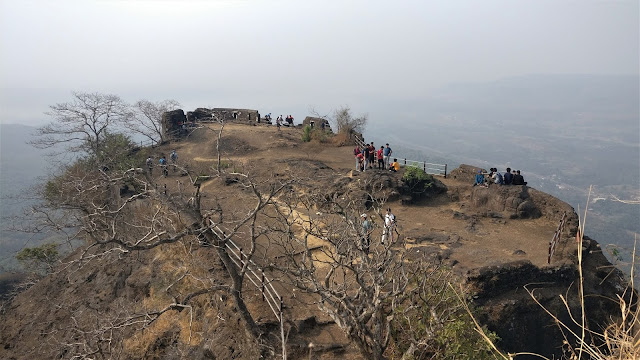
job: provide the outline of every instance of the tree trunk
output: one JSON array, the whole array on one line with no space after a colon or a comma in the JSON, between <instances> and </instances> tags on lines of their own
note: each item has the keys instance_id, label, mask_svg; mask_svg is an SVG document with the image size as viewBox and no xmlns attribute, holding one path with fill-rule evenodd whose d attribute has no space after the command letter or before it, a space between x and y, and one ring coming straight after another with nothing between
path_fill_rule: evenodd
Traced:
<instances>
[{"instance_id":1,"label":"tree trunk","mask_svg":"<svg viewBox=\"0 0 640 360\"><path fill-rule=\"evenodd\" d=\"M210 243L214 244L218 254L229 274L232 280L233 285L232 292L235 305L237 306L242 317L245 322L248 331L256 340L259 336L259 330L242 297L243 278L239 275L234 263L227 252L225 244L212 231L208 231L206 235Z\"/></svg>"}]
</instances>

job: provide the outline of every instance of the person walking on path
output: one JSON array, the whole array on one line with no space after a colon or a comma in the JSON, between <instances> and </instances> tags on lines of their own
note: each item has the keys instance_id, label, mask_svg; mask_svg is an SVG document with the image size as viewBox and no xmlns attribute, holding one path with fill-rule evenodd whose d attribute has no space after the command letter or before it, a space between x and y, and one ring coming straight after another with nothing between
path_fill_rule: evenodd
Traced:
<instances>
[{"instance_id":1,"label":"person walking on path","mask_svg":"<svg viewBox=\"0 0 640 360\"><path fill-rule=\"evenodd\" d=\"M357 144L353 151L356 163L356 171L360 171L360 160L358 156L359 155L361 154L361 150L359 146Z\"/></svg>"},{"instance_id":2,"label":"person walking on path","mask_svg":"<svg viewBox=\"0 0 640 360\"><path fill-rule=\"evenodd\" d=\"M159 160L159 164L161 167L163 176L166 177L168 176L167 163L166 159L164 155L163 154Z\"/></svg>"},{"instance_id":3,"label":"person walking on path","mask_svg":"<svg viewBox=\"0 0 640 360\"><path fill-rule=\"evenodd\" d=\"M153 174L153 160L151 156L149 156L146 160L146 164L148 168L150 176L151 175Z\"/></svg>"},{"instance_id":4,"label":"person walking on path","mask_svg":"<svg viewBox=\"0 0 640 360\"><path fill-rule=\"evenodd\" d=\"M373 227L371 223L368 219L367 214L362 213L361 217L363 220L362 227L362 231L361 248L367 255L369 252L370 242L370 238Z\"/></svg>"},{"instance_id":5,"label":"person walking on path","mask_svg":"<svg viewBox=\"0 0 640 360\"><path fill-rule=\"evenodd\" d=\"M382 236L382 240L381 242L383 246L388 238L389 242L390 240L389 244L392 244L394 240L394 234L396 222L396 217L391 213L391 208L387 208L387 211L385 217L385 221L384 228Z\"/></svg>"},{"instance_id":6,"label":"person walking on path","mask_svg":"<svg viewBox=\"0 0 640 360\"><path fill-rule=\"evenodd\" d=\"M389 168L390 158L390 157L392 153L393 152L388 143L387 142L386 146L383 151L385 169Z\"/></svg>"},{"instance_id":7,"label":"person walking on path","mask_svg":"<svg viewBox=\"0 0 640 360\"><path fill-rule=\"evenodd\" d=\"M175 149L173 149L170 155L170 159L173 167L174 172L178 171L177 170L177 165L178 155Z\"/></svg>"}]
</instances>

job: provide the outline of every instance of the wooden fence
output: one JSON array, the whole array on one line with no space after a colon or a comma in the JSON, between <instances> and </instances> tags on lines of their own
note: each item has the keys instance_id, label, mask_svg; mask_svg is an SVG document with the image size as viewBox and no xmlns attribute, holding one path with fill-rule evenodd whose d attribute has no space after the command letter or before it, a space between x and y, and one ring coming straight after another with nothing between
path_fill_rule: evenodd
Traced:
<instances>
[{"instance_id":1,"label":"wooden fence","mask_svg":"<svg viewBox=\"0 0 640 360\"><path fill-rule=\"evenodd\" d=\"M226 237L226 233L217 225L211 220L211 230L221 239L226 239L225 243L226 249L235 265L241 270L246 267L246 277L257 289L261 291L263 301L266 301L277 319L283 326L283 299L276 290L273 285L273 281L266 276L264 270L260 267L244 253L242 247L238 246L232 239Z\"/></svg>"},{"instance_id":2,"label":"wooden fence","mask_svg":"<svg viewBox=\"0 0 640 360\"><path fill-rule=\"evenodd\" d=\"M557 244L560 239L567 221L567 214L568 213L564 212L557 229L554 234L549 244L548 257L548 264L550 264L553 255Z\"/></svg>"}]
</instances>

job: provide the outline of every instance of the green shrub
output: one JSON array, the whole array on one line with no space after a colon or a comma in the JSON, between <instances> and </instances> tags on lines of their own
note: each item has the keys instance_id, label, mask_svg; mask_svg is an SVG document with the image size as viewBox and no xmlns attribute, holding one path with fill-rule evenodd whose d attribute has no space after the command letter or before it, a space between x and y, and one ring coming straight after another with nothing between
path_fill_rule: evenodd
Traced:
<instances>
[{"instance_id":1,"label":"green shrub","mask_svg":"<svg viewBox=\"0 0 640 360\"><path fill-rule=\"evenodd\" d=\"M426 192L429 188L433 187L435 181L432 175L425 173L422 169L414 167L407 167L403 176L402 180L408 187L412 193L417 194Z\"/></svg>"},{"instance_id":2,"label":"green shrub","mask_svg":"<svg viewBox=\"0 0 640 360\"><path fill-rule=\"evenodd\" d=\"M311 137L312 129L310 125L305 125L303 129L302 141L305 142L309 142L311 141Z\"/></svg>"},{"instance_id":3,"label":"green shrub","mask_svg":"<svg viewBox=\"0 0 640 360\"><path fill-rule=\"evenodd\" d=\"M51 272L53 269L53 265L59 260L58 245L53 243L48 243L37 247L23 249L15 256L17 258L26 270L41 274L45 274Z\"/></svg>"}]
</instances>

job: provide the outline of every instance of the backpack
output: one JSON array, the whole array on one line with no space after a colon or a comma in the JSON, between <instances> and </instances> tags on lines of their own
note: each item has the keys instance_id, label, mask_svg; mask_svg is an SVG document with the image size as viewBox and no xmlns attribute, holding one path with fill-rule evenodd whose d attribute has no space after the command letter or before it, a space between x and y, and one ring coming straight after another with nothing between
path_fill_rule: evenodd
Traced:
<instances>
[{"instance_id":1,"label":"backpack","mask_svg":"<svg viewBox=\"0 0 640 360\"><path fill-rule=\"evenodd\" d=\"M495 175L496 175L496 178L495 183L498 184L503 184L503 178L502 173L501 175L498 171Z\"/></svg>"}]
</instances>

